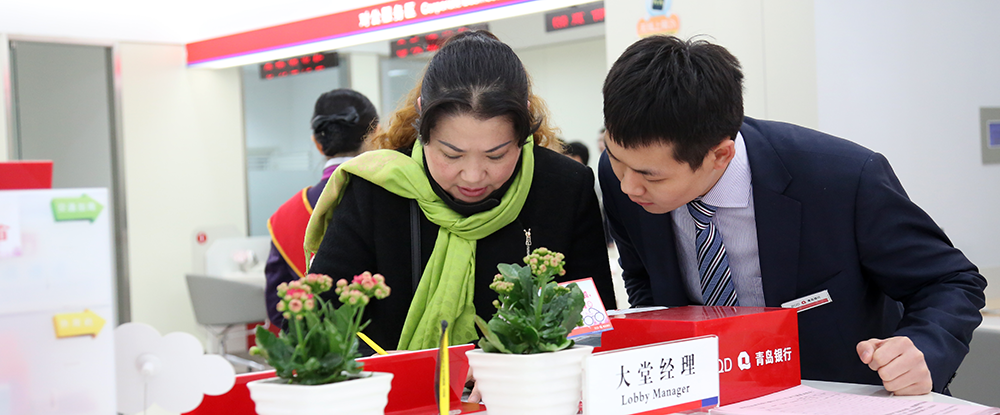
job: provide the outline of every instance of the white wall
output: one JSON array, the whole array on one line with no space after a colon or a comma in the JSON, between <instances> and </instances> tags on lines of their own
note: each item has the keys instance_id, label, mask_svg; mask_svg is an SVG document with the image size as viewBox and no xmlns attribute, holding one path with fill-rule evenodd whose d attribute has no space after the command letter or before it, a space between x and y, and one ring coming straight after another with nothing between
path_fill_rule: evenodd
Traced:
<instances>
[{"instance_id":1,"label":"white wall","mask_svg":"<svg viewBox=\"0 0 1000 415\"><path fill-rule=\"evenodd\" d=\"M996 16L1000 15L1000 2L943 2L924 0L897 1L821 0L815 2L819 121L822 130L850 139L886 155L911 198L927 211L966 255L981 268L1000 267L1000 216L996 215L1000 200L1000 165L982 165L980 150L979 106L1000 106L1000 38L997 34Z\"/></svg>"},{"instance_id":2,"label":"white wall","mask_svg":"<svg viewBox=\"0 0 1000 415\"><path fill-rule=\"evenodd\" d=\"M598 130L603 127L603 99L601 91L607 71L605 60L605 27L603 23L551 32L546 32L544 14L540 13L489 22L489 29L502 41L514 49L532 78L533 92L545 101L551 112L551 123L561 130L561 137L568 142L579 141L587 145L590 153L590 164L596 171L597 161L597 142Z\"/></svg>"},{"instance_id":3,"label":"white wall","mask_svg":"<svg viewBox=\"0 0 1000 415\"><path fill-rule=\"evenodd\" d=\"M550 111L550 122L561 130L561 136L566 142L579 141L587 145L590 151L590 165L596 168L597 162L596 138L599 129L603 127L603 103L602 88L606 72L603 38L594 39L520 50L516 51L533 80L533 92L545 101Z\"/></svg>"},{"instance_id":4,"label":"white wall","mask_svg":"<svg viewBox=\"0 0 1000 415\"><path fill-rule=\"evenodd\" d=\"M232 225L244 232L246 226L245 159L239 72L237 68L222 70L190 70L185 67L184 46L123 43L120 47L125 189L127 197L129 269L133 321L151 324L161 332L185 331L197 335L198 331L193 315L184 277L192 268L192 248L195 228L216 225Z\"/></svg>"},{"instance_id":5,"label":"white wall","mask_svg":"<svg viewBox=\"0 0 1000 415\"><path fill-rule=\"evenodd\" d=\"M369 98L375 108L382 108L381 97L381 82L380 59L381 55L377 53L354 52L349 55L348 60L349 65L350 85L351 88ZM378 42L385 44L386 42Z\"/></svg>"},{"instance_id":6,"label":"white wall","mask_svg":"<svg viewBox=\"0 0 1000 415\"><path fill-rule=\"evenodd\" d=\"M810 127L817 126L815 55L812 2L796 0L673 0L671 11L679 16L680 28L676 36L685 39L700 35L710 42L723 45L741 61L744 74L744 98L745 114L753 117L791 122ZM607 64L608 69L627 47L639 39L636 29L638 20L647 18L644 0L619 0L606 2Z\"/></svg>"}]
</instances>

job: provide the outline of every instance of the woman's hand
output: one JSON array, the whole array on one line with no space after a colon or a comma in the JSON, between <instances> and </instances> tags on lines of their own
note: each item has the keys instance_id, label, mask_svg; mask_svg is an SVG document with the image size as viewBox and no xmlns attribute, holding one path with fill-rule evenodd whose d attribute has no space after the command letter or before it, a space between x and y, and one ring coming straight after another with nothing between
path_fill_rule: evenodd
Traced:
<instances>
[{"instance_id":1,"label":"woman's hand","mask_svg":"<svg viewBox=\"0 0 1000 415\"><path fill-rule=\"evenodd\" d=\"M478 390L478 386L475 381L471 367L470 368L467 375L466 384L466 388L471 381L472 385L472 390L466 402L475 403L481 403L481 395Z\"/></svg>"}]
</instances>

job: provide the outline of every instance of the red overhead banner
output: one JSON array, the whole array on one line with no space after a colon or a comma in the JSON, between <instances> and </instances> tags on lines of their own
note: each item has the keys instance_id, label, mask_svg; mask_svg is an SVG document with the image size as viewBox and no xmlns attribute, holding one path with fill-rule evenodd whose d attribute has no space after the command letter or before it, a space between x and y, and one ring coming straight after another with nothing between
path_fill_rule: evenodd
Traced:
<instances>
[{"instance_id":1,"label":"red overhead banner","mask_svg":"<svg viewBox=\"0 0 1000 415\"><path fill-rule=\"evenodd\" d=\"M348 11L192 43L186 45L188 65L220 59L343 37L422 22L515 4L529 2L534 0L397 0L373 5Z\"/></svg>"}]
</instances>

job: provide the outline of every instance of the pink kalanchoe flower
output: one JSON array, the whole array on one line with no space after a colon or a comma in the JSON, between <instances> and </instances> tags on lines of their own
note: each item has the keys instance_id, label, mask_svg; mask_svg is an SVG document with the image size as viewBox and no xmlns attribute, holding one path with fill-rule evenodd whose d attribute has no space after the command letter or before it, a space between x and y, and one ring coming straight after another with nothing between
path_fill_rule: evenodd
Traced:
<instances>
[{"instance_id":1,"label":"pink kalanchoe flower","mask_svg":"<svg viewBox=\"0 0 1000 415\"><path fill-rule=\"evenodd\" d=\"M286 305L284 301L279 301L276 307L277 311L281 312L285 311L286 307Z\"/></svg>"},{"instance_id":2,"label":"pink kalanchoe flower","mask_svg":"<svg viewBox=\"0 0 1000 415\"><path fill-rule=\"evenodd\" d=\"M366 271L361 274L355 276L353 280L353 283L358 284L362 284L365 279L369 279L373 276L372 275L369 271Z\"/></svg>"},{"instance_id":3,"label":"pink kalanchoe flower","mask_svg":"<svg viewBox=\"0 0 1000 415\"><path fill-rule=\"evenodd\" d=\"M291 312L296 313L300 312L302 310L303 304L301 300L297 299L294 299L289 302L288 307Z\"/></svg>"},{"instance_id":4,"label":"pink kalanchoe flower","mask_svg":"<svg viewBox=\"0 0 1000 415\"><path fill-rule=\"evenodd\" d=\"M348 303L348 302L351 297L352 293L356 292L348 286L347 288L343 289L340 295L339 300L343 303Z\"/></svg>"},{"instance_id":5,"label":"pink kalanchoe flower","mask_svg":"<svg viewBox=\"0 0 1000 415\"><path fill-rule=\"evenodd\" d=\"M385 277L380 274L374 274L373 279L379 284L384 284L385 282Z\"/></svg>"},{"instance_id":6,"label":"pink kalanchoe flower","mask_svg":"<svg viewBox=\"0 0 1000 415\"><path fill-rule=\"evenodd\" d=\"M304 303L304 308L309 311L316 309L315 308L315 300L311 299L307 299Z\"/></svg>"}]
</instances>

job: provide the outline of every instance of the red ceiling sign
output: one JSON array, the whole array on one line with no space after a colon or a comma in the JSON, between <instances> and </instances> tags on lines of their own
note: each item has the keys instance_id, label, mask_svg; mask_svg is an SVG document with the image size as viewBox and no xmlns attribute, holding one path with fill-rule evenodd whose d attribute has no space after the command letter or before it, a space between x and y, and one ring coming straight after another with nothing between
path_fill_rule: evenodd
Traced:
<instances>
[{"instance_id":1,"label":"red ceiling sign","mask_svg":"<svg viewBox=\"0 0 1000 415\"><path fill-rule=\"evenodd\" d=\"M605 9L603 0L591 3L552 11L545 14L546 24L546 32L550 32L587 25L604 22Z\"/></svg>"},{"instance_id":2,"label":"red ceiling sign","mask_svg":"<svg viewBox=\"0 0 1000 415\"><path fill-rule=\"evenodd\" d=\"M364 33L478 11L533 1L529 0L398 0L300 21L187 44L187 63L193 64L331 39Z\"/></svg>"}]
</instances>

